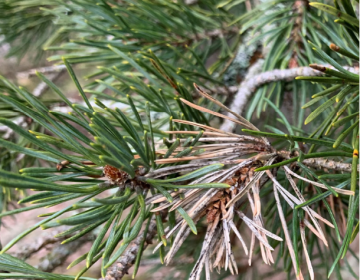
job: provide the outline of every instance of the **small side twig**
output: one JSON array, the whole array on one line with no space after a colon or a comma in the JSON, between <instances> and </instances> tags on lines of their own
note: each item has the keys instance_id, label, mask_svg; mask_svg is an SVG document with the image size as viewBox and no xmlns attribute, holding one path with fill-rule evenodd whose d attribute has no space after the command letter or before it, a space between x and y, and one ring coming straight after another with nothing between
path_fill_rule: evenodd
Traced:
<instances>
[{"instance_id":1,"label":"small side twig","mask_svg":"<svg viewBox=\"0 0 360 280\"><path fill-rule=\"evenodd\" d=\"M336 162L338 161L331 160L324 158L313 158L309 159L305 159L302 163L310 167L325 169L323 168L339 171L351 173L352 168L352 164L350 163ZM359 167L358 165L358 169L359 171Z\"/></svg>"},{"instance_id":2,"label":"small side twig","mask_svg":"<svg viewBox=\"0 0 360 280\"><path fill-rule=\"evenodd\" d=\"M352 169L352 164L350 163L344 163L340 161L336 161L331 159L325 158L309 158L311 159L306 159L302 161L302 163L309 167L324 169L330 169L335 171L351 173ZM277 153L286 159L290 159L292 157L291 156L290 152L286 151L278 151ZM297 151L293 154L298 157L298 155ZM359 169L359 164L358 166L358 171Z\"/></svg>"}]
</instances>

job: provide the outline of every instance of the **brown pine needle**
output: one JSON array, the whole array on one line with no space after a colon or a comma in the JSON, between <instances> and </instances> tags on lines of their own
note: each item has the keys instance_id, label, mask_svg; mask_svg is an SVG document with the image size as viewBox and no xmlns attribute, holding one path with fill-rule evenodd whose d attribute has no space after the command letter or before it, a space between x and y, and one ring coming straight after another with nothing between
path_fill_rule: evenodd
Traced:
<instances>
[{"instance_id":1,"label":"brown pine needle","mask_svg":"<svg viewBox=\"0 0 360 280\"><path fill-rule=\"evenodd\" d=\"M309 220L305 219L304 218L304 223L317 237L322 240L323 237L320 234L312 225Z\"/></svg>"},{"instance_id":2,"label":"brown pine needle","mask_svg":"<svg viewBox=\"0 0 360 280\"><path fill-rule=\"evenodd\" d=\"M275 234L272 233L259 225L254 222L250 220L253 225L260 231L264 233L266 235L273 239L280 241L283 241L283 239Z\"/></svg>"},{"instance_id":3,"label":"brown pine needle","mask_svg":"<svg viewBox=\"0 0 360 280\"><path fill-rule=\"evenodd\" d=\"M255 235L262 244L266 247L273 251L274 249L268 243L261 235L257 229L254 226L251 220L243 214L244 213L240 211L236 211L239 216L246 224L249 228Z\"/></svg>"},{"instance_id":4,"label":"brown pine needle","mask_svg":"<svg viewBox=\"0 0 360 280\"><path fill-rule=\"evenodd\" d=\"M199 94L216 104L220 107L233 115L243 122L247 124L251 129L259 131L259 129L247 120L240 115L234 112L217 100L213 98L203 90L195 83L193 85L198 92Z\"/></svg>"},{"instance_id":5,"label":"brown pine needle","mask_svg":"<svg viewBox=\"0 0 360 280\"><path fill-rule=\"evenodd\" d=\"M192 103L182 98L180 98L181 101L191 107L197 110L217 116L224 119L227 119L240 125L247 128L251 128L252 130L252 126L250 126L245 123L239 121L233 118L227 116L220 113L218 113L200 106Z\"/></svg>"},{"instance_id":6,"label":"brown pine needle","mask_svg":"<svg viewBox=\"0 0 360 280\"><path fill-rule=\"evenodd\" d=\"M327 187L324 185L320 183L313 181L310 180L299 175L292 171L287 167L285 166L286 171L295 177L306 182L310 183L314 185L322 188L327 190ZM345 190L334 187L331 187L332 189L341 194L348 195L354 195L354 192L349 190Z\"/></svg>"},{"instance_id":7,"label":"brown pine needle","mask_svg":"<svg viewBox=\"0 0 360 280\"><path fill-rule=\"evenodd\" d=\"M307 248L305 232L305 230L304 226L302 222L300 222L300 233L303 246L303 248L309 273L310 275L310 279L313 280L314 280L314 271L311 262L311 260L308 253Z\"/></svg>"},{"instance_id":8,"label":"brown pine needle","mask_svg":"<svg viewBox=\"0 0 360 280\"><path fill-rule=\"evenodd\" d=\"M204 159L212 159L216 157L223 156L225 156L229 154L229 152L221 154L219 153L211 153L203 155L195 156L188 156L179 158L175 158L159 159L155 161L158 164L173 163L191 160ZM238 159L240 160L236 160L235 163L239 163L246 160L247 159ZM249 153L253 153L257 151L253 150L252 151L248 151Z\"/></svg>"},{"instance_id":9,"label":"brown pine needle","mask_svg":"<svg viewBox=\"0 0 360 280\"><path fill-rule=\"evenodd\" d=\"M295 197L280 185L280 184L273 176L270 172L267 172L268 175L278 189L280 193L281 193L292 209L294 209L294 202L298 204L299 204L303 203L300 200ZM325 246L328 246L328 244L325 236L320 226L316 220L311 216L313 215L318 217L322 220L328 221L327 220L323 218L314 211L309 207L303 207L304 211L309 214L313 221L321 236L321 240L324 242Z\"/></svg>"},{"instance_id":10,"label":"brown pine needle","mask_svg":"<svg viewBox=\"0 0 360 280\"><path fill-rule=\"evenodd\" d=\"M251 262L254 249L255 243L255 235L253 232L251 238L249 253L250 251L249 256L249 262L248 260L249 266L251 266Z\"/></svg>"},{"instance_id":11,"label":"brown pine needle","mask_svg":"<svg viewBox=\"0 0 360 280\"><path fill-rule=\"evenodd\" d=\"M229 223L230 226L240 241L244 250L245 254L248 255L248 250L244 241L241 235L235 225L233 221L231 220Z\"/></svg>"},{"instance_id":12,"label":"brown pine needle","mask_svg":"<svg viewBox=\"0 0 360 280\"><path fill-rule=\"evenodd\" d=\"M205 129L206 129L217 132L221 134L229 135L230 136L236 137L239 135L231 133L222 131L222 130L217 129L206 125L200 124L194 122L183 120L177 119L173 119L174 122L185 124L198 127Z\"/></svg>"},{"instance_id":13,"label":"brown pine needle","mask_svg":"<svg viewBox=\"0 0 360 280\"><path fill-rule=\"evenodd\" d=\"M340 215L342 222L342 230L345 235L346 229L346 222L343 206L343 202L342 204L341 198L338 198L339 202L338 203L340 210Z\"/></svg>"},{"instance_id":14,"label":"brown pine needle","mask_svg":"<svg viewBox=\"0 0 360 280\"><path fill-rule=\"evenodd\" d=\"M169 210L169 212L173 211L177 208L182 205L184 205L188 203L196 198L197 198L197 194L202 192L204 190L200 189L194 189L192 190L186 194L185 193L185 198L175 203Z\"/></svg>"},{"instance_id":15,"label":"brown pine needle","mask_svg":"<svg viewBox=\"0 0 360 280\"><path fill-rule=\"evenodd\" d=\"M170 134L186 134L195 135L199 134L200 131L163 131L163 133ZM204 131L203 134L203 136L214 136L225 137L228 135L224 133L220 133Z\"/></svg>"},{"instance_id":16,"label":"brown pine needle","mask_svg":"<svg viewBox=\"0 0 360 280\"><path fill-rule=\"evenodd\" d=\"M299 280L303 280L304 279L302 275L301 271L300 269L298 274L297 270L295 254L290 236L290 235L287 228L287 223L282 209L281 204L277 190L277 188L274 183L273 186L274 194L277 206L280 219L283 229L287 245L288 245L288 249L291 257L297 279ZM267 174L269 177L272 176L271 172L267 170Z\"/></svg>"}]
</instances>

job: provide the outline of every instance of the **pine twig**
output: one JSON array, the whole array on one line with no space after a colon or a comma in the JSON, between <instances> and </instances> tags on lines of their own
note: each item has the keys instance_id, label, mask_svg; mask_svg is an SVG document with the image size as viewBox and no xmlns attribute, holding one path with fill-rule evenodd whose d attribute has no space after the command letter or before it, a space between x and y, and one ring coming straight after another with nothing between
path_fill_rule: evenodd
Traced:
<instances>
[{"instance_id":1,"label":"pine twig","mask_svg":"<svg viewBox=\"0 0 360 280\"><path fill-rule=\"evenodd\" d=\"M185 0L185 4L191 6L189 5L194 5L198 3L198 0Z\"/></svg>"},{"instance_id":2,"label":"pine twig","mask_svg":"<svg viewBox=\"0 0 360 280\"><path fill-rule=\"evenodd\" d=\"M256 90L258 88L263 85L273 82L288 80L291 80L298 76L320 76L324 73L316 70L315 70L310 67L296 67L298 68L286 69L282 69L284 70L277 69L269 71L253 76L247 75L246 79L241 83L236 94L235 95L231 105L230 109L240 115L241 115L247 103L248 99ZM232 132L235 128L236 124L226 119L221 126L221 130L228 132ZM351 72L357 73L359 69L351 67L346 67L347 70ZM325 67L333 67L328 65Z\"/></svg>"},{"instance_id":3,"label":"pine twig","mask_svg":"<svg viewBox=\"0 0 360 280\"><path fill-rule=\"evenodd\" d=\"M12 254L15 257L20 259L25 260L29 258L33 255L40 251L42 249L49 245L53 245L54 244L62 241L67 238L66 237L62 238L55 238L54 236L59 233L65 229L65 227L61 227L61 228L51 231L46 231L39 237L33 242L31 244L27 244L21 247L20 247L18 251Z\"/></svg>"},{"instance_id":4,"label":"pine twig","mask_svg":"<svg viewBox=\"0 0 360 280\"><path fill-rule=\"evenodd\" d=\"M51 272L61 265L66 261L67 257L74 253L74 248L77 249L84 245L86 243L95 240L95 233L91 232L74 241L73 242L61 245L59 243L64 240L70 236L65 236L57 238L53 236L65 230L68 227L61 227L53 231L45 232L34 242L30 244L23 246L16 252L12 255L20 259L24 260L28 259L41 250L45 248L50 251L46 256L42 258L37 266L38 269L45 272Z\"/></svg>"},{"instance_id":5,"label":"pine twig","mask_svg":"<svg viewBox=\"0 0 360 280\"><path fill-rule=\"evenodd\" d=\"M28 78L36 76L36 72L38 72L44 74L52 74L61 72L61 71L66 69L66 66L64 65L51 65L53 66L48 66L32 69L22 72L17 73L17 78Z\"/></svg>"},{"instance_id":6,"label":"pine twig","mask_svg":"<svg viewBox=\"0 0 360 280\"><path fill-rule=\"evenodd\" d=\"M35 97L39 97L43 95L49 87L48 86L45 82L42 82L34 89L33 94ZM59 72L53 73L48 76L48 79L53 82L55 82L61 75L64 71L64 69L61 69Z\"/></svg>"},{"instance_id":7,"label":"pine twig","mask_svg":"<svg viewBox=\"0 0 360 280\"><path fill-rule=\"evenodd\" d=\"M330 169L335 171L351 173L352 169L352 164L350 163L345 163L338 161L333 160L326 158L309 158L311 159L306 159L302 161L303 164L309 167L324 169ZM291 157L290 153L286 151L279 151L278 153L282 155L285 159L290 159ZM298 156L298 152L295 152L294 156ZM358 171L359 169L359 164L358 166Z\"/></svg>"},{"instance_id":8,"label":"pine twig","mask_svg":"<svg viewBox=\"0 0 360 280\"><path fill-rule=\"evenodd\" d=\"M305 159L302 163L310 167L324 169L324 168L333 170L337 171L341 171L350 173L352 169L352 164L350 163L336 162L338 161L331 160L324 158L313 158L309 159ZM358 165L358 169L359 171L359 167Z\"/></svg>"},{"instance_id":9,"label":"pine twig","mask_svg":"<svg viewBox=\"0 0 360 280\"><path fill-rule=\"evenodd\" d=\"M69 243L64 244L60 245L56 244L48 254L40 260L39 264L36 267L40 270L46 272L51 272L62 265L63 265L67 258L71 255L87 242L93 242L96 237L95 233L91 232L82 237Z\"/></svg>"},{"instance_id":10,"label":"pine twig","mask_svg":"<svg viewBox=\"0 0 360 280\"><path fill-rule=\"evenodd\" d=\"M101 278L98 280L118 280L122 279L134 263L137 255L138 250L140 245L143 240L143 230L133 242L132 242L124 253L115 264L108 269L105 278ZM148 231L143 249L145 250L148 244L151 244L151 241L157 232L156 222L155 219L152 219L149 226Z\"/></svg>"},{"instance_id":11,"label":"pine twig","mask_svg":"<svg viewBox=\"0 0 360 280\"><path fill-rule=\"evenodd\" d=\"M0 126L0 133L5 133L2 135L2 139L9 139L13 132L14 131L7 126L3 125L4 126ZM27 126L26 121L26 117L22 116L19 116L12 120L15 124L23 127Z\"/></svg>"},{"instance_id":12,"label":"pine twig","mask_svg":"<svg viewBox=\"0 0 360 280\"><path fill-rule=\"evenodd\" d=\"M230 86L228 87L216 87L212 89L210 89L211 92L215 94L227 95L231 95L235 94L238 90L238 86Z\"/></svg>"}]
</instances>

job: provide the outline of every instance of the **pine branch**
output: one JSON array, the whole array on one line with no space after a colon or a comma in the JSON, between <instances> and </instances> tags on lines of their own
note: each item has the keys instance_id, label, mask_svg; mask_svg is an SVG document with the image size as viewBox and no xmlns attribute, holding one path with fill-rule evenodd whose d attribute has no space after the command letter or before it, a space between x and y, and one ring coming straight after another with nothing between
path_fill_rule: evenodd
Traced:
<instances>
[{"instance_id":1,"label":"pine branch","mask_svg":"<svg viewBox=\"0 0 360 280\"><path fill-rule=\"evenodd\" d=\"M198 3L198 0L185 0L185 4L191 6L189 5L194 5Z\"/></svg>"},{"instance_id":2,"label":"pine branch","mask_svg":"<svg viewBox=\"0 0 360 280\"><path fill-rule=\"evenodd\" d=\"M2 136L3 139L9 139L13 132L13 130L7 126L3 125L4 126L0 126L0 133L5 133ZM26 117L22 116L18 116L18 117L12 120L14 124L15 124L22 127L27 126L26 121Z\"/></svg>"},{"instance_id":3,"label":"pine branch","mask_svg":"<svg viewBox=\"0 0 360 280\"><path fill-rule=\"evenodd\" d=\"M238 91L238 87L236 86L230 86L228 87L215 87L214 89L210 89L210 90L213 94L217 94L226 95L230 96L234 94Z\"/></svg>"},{"instance_id":4,"label":"pine branch","mask_svg":"<svg viewBox=\"0 0 360 280\"><path fill-rule=\"evenodd\" d=\"M48 66L37 68L36 68L21 72L17 73L17 78L28 78L35 77L37 72L44 74L51 74L61 72L61 70L65 70L66 69L65 65L50 65L52 66Z\"/></svg>"},{"instance_id":5,"label":"pine branch","mask_svg":"<svg viewBox=\"0 0 360 280\"><path fill-rule=\"evenodd\" d=\"M34 242L30 244L26 245L22 247L16 252L12 255L22 260L27 260L42 249L46 249L50 252L46 254L46 256L41 259L39 263L36 267L42 271L47 272L51 272L61 265L66 261L67 257L74 253L74 251L81 247L86 243L94 240L96 236L94 232L91 232L72 242L61 245L59 243L64 240L70 237L72 235L67 235L57 238L55 236L68 228L69 227L60 227L50 231L46 231Z\"/></svg>"},{"instance_id":6,"label":"pine branch","mask_svg":"<svg viewBox=\"0 0 360 280\"><path fill-rule=\"evenodd\" d=\"M330 169L335 171L351 173L352 169L352 164L350 163L345 163L333 160L326 158L311 158L309 159L305 159L301 162L305 165L309 167L324 169ZM291 155L291 153L286 151L278 151L278 154L282 154L280 155L288 160L292 158L290 155ZM296 151L294 154L296 156L300 155ZM359 171L359 164L357 168Z\"/></svg>"},{"instance_id":7,"label":"pine branch","mask_svg":"<svg viewBox=\"0 0 360 280\"><path fill-rule=\"evenodd\" d=\"M51 231L46 231L39 237L33 243L22 246L18 251L12 254L15 257L20 259L25 260L29 258L38 252L42 249L49 245L52 245L56 243L60 242L66 238L67 237L61 239L53 237L58 233L59 233L64 230L64 227L60 227L55 230Z\"/></svg>"},{"instance_id":8,"label":"pine branch","mask_svg":"<svg viewBox=\"0 0 360 280\"><path fill-rule=\"evenodd\" d=\"M60 245L56 244L52 249L45 257L41 259L39 264L36 267L42 271L47 272L51 272L62 265L63 265L67 258L75 252L79 250L82 246L88 242L93 242L97 236L92 232L91 232L72 242Z\"/></svg>"},{"instance_id":9,"label":"pine branch","mask_svg":"<svg viewBox=\"0 0 360 280\"><path fill-rule=\"evenodd\" d=\"M314 158L310 159L305 159L302 163L310 167L317 168L325 169L329 169L337 171L346 172L350 173L352 169L352 164L350 163L336 162L338 161L331 160L324 158ZM359 165L357 169L359 170Z\"/></svg>"},{"instance_id":10,"label":"pine branch","mask_svg":"<svg viewBox=\"0 0 360 280\"><path fill-rule=\"evenodd\" d=\"M38 98L42 96L46 91L49 87L45 82L41 82L35 89L34 88L33 95ZM48 77L49 80L53 82L54 82L63 74L65 69L61 69L60 71L55 73L51 73Z\"/></svg>"},{"instance_id":11,"label":"pine branch","mask_svg":"<svg viewBox=\"0 0 360 280\"><path fill-rule=\"evenodd\" d=\"M322 76L323 72L315 70L310 67L297 67L299 68L285 69L277 69L261 73L255 76L249 77L248 74L246 78L239 86L239 88L233 99L230 109L240 115L242 114L245 107L249 98L257 89L263 85L274 82L282 81L291 80L298 76ZM235 128L236 124L229 120L225 120L221 126L221 130L228 132L232 132ZM359 72L359 67L343 67L351 72L355 73ZM325 67L334 68L328 65Z\"/></svg>"}]
</instances>

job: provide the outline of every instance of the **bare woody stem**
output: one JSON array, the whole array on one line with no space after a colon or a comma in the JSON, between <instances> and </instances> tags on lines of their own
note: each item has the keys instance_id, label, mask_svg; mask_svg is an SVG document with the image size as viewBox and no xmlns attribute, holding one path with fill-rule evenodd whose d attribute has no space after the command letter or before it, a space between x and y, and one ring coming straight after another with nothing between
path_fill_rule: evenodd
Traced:
<instances>
[{"instance_id":1,"label":"bare woody stem","mask_svg":"<svg viewBox=\"0 0 360 280\"><path fill-rule=\"evenodd\" d=\"M88 242L92 242L96 237L96 235L93 231L72 242L67 244L59 245L60 242L68 238L70 236L63 236L58 238L53 236L67 229L67 227L62 227L48 232L44 232L36 241L28 245L22 247L16 252L12 255L20 259L25 260L30 258L41 250L44 249L50 251L42 258L37 266L38 269L45 272L51 272L62 265L71 254L73 254L74 250L79 248Z\"/></svg>"},{"instance_id":2,"label":"bare woody stem","mask_svg":"<svg viewBox=\"0 0 360 280\"><path fill-rule=\"evenodd\" d=\"M64 65L51 65L53 66L48 66L37 68L32 69L22 72L17 73L17 78L28 78L35 77L37 72L44 74L55 74L61 72L62 70L66 70L66 66Z\"/></svg>"},{"instance_id":3,"label":"bare woody stem","mask_svg":"<svg viewBox=\"0 0 360 280\"><path fill-rule=\"evenodd\" d=\"M344 172L351 173L352 169L352 164L350 163L345 163L325 158L311 158L309 159L305 159L301 162L305 165L309 167L323 169L329 169L340 172ZM282 155L281 156L287 159L291 159L290 152L286 151L280 151L277 153ZM296 152L295 155L299 155ZM358 169L359 171L359 167L358 165Z\"/></svg>"},{"instance_id":4,"label":"bare woody stem","mask_svg":"<svg viewBox=\"0 0 360 280\"><path fill-rule=\"evenodd\" d=\"M49 87L45 82L42 82L34 89L33 94L35 97L39 97L43 95ZM62 74L66 70L62 69L60 71L49 74L48 79L53 82L55 82Z\"/></svg>"},{"instance_id":5,"label":"bare woody stem","mask_svg":"<svg viewBox=\"0 0 360 280\"><path fill-rule=\"evenodd\" d=\"M346 172L350 173L352 169L352 164L350 163L344 163L331 160L324 158L314 158L310 159L305 159L302 163L310 167L317 168L325 169L329 169L337 171ZM359 165L358 168L359 170Z\"/></svg>"},{"instance_id":6,"label":"bare woody stem","mask_svg":"<svg viewBox=\"0 0 360 280\"><path fill-rule=\"evenodd\" d=\"M93 242L96 237L95 233L89 233L72 242L60 245L56 244L46 256L42 258L37 266L38 269L45 272L52 272L58 267L62 266L65 262L69 256L73 255L74 251L78 250L84 245L88 242Z\"/></svg>"},{"instance_id":7,"label":"bare woody stem","mask_svg":"<svg viewBox=\"0 0 360 280\"><path fill-rule=\"evenodd\" d=\"M285 69L281 70L277 69L265 72L251 77L244 80L239 86L238 90L233 99L230 109L240 115L242 114L244 109L251 94L255 92L257 88L268 83L280 81L291 80L298 76L320 76L324 73L316 70L315 70L310 67L297 67L299 68ZM227 132L232 132L237 124L225 119L220 129ZM358 68L346 67L350 72L358 72ZM326 67L332 68L327 65Z\"/></svg>"}]
</instances>

